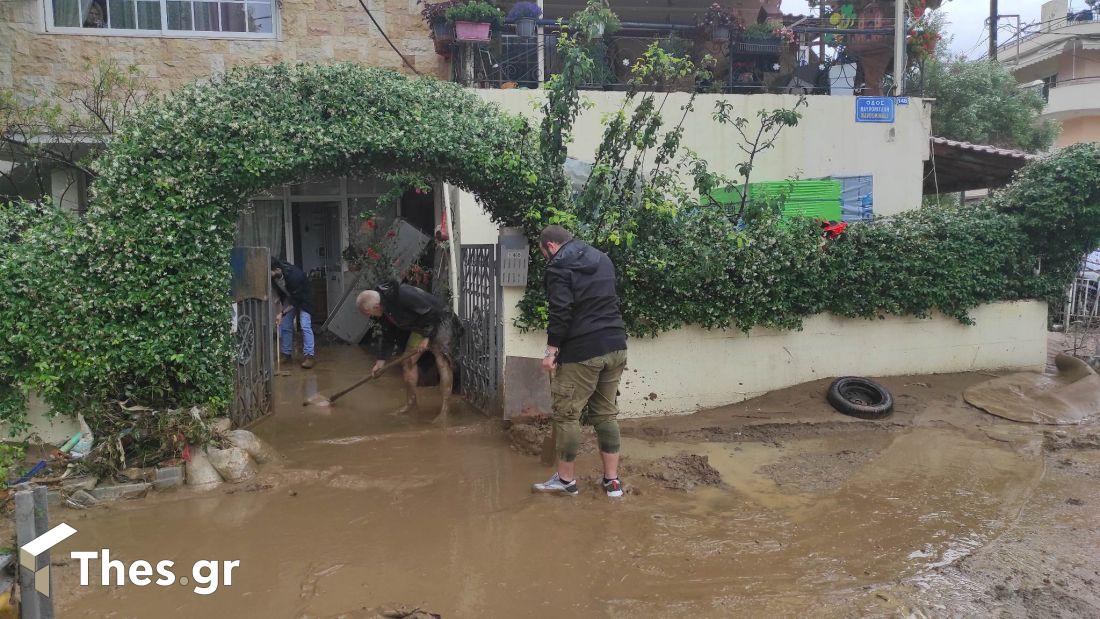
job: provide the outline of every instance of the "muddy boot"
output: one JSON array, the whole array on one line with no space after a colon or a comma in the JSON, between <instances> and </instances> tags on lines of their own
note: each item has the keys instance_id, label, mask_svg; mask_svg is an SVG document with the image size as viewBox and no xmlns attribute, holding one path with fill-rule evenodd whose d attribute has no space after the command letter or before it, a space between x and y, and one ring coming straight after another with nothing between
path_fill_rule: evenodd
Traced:
<instances>
[{"instance_id":1,"label":"muddy boot","mask_svg":"<svg viewBox=\"0 0 1100 619\"><path fill-rule=\"evenodd\" d=\"M280 353L280 362L283 364L289 364L291 363L293 359L291 355L287 354Z\"/></svg>"},{"instance_id":2,"label":"muddy boot","mask_svg":"<svg viewBox=\"0 0 1100 619\"><path fill-rule=\"evenodd\" d=\"M301 367L305 369L312 369L315 365L315 356L307 356L302 363Z\"/></svg>"}]
</instances>

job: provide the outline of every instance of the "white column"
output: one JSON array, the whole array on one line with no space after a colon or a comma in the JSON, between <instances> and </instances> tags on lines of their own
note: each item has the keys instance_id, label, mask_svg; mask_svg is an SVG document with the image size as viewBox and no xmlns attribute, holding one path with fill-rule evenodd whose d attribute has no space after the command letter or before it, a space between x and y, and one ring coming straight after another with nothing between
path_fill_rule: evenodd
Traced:
<instances>
[{"instance_id":1,"label":"white column","mask_svg":"<svg viewBox=\"0 0 1100 619\"><path fill-rule=\"evenodd\" d=\"M541 85L545 80L546 75L545 58L544 26L538 25L536 32L537 40L536 45L537 49L538 75L538 81ZM537 0L540 10L544 10L544 0Z\"/></svg>"},{"instance_id":2,"label":"white column","mask_svg":"<svg viewBox=\"0 0 1100 619\"><path fill-rule=\"evenodd\" d=\"M895 43L894 66L894 78L895 86L893 96L901 96L904 91L905 67L906 32L906 4L905 0L895 0Z\"/></svg>"}]
</instances>

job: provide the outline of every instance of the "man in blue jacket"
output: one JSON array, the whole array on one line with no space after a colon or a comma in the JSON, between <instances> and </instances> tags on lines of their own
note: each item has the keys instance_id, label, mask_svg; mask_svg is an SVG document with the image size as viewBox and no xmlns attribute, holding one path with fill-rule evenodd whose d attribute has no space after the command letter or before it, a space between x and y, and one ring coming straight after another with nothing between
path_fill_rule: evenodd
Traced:
<instances>
[{"instance_id":1,"label":"man in blue jacket","mask_svg":"<svg viewBox=\"0 0 1100 619\"><path fill-rule=\"evenodd\" d=\"M534 491L577 495L575 461L579 447L582 413L586 424L594 426L604 471L603 488L609 497L621 497L623 493L617 471L620 443L617 401L618 384L627 362L627 336L619 308L614 265L606 254L574 238L571 233L560 226L548 226L540 234L540 250L548 262L545 272L544 283L549 309L547 346L542 366L551 374L552 418L558 460L557 471L547 482L534 485Z\"/></svg>"}]
</instances>

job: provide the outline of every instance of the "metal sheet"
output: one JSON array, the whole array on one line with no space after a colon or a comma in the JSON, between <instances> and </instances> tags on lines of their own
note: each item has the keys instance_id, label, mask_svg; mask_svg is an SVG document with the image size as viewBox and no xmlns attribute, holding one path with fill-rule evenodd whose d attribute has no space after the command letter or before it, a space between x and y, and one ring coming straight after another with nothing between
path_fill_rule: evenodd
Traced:
<instances>
[{"instance_id":1,"label":"metal sheet","mask_svg":"<svg viewBox=\"0 0 1100 619\"><path fill-rule=\"evenodd\" d=\"M385 256L393 256L393 263L378 269L362 269L353 283L348 287L343 296L322 327L343 341L352 344L358 344L370 328L372 322L357 310L355 303L357 296L362 292L376 286L387 277L400 279L417 260L429 243L430 238L403 220L399 219L393 223L390 231L385 238L390 239L381 254Z\"/></svg>"},{"instance_id":2,"label":"metal sheet","mask_svg":"<svg viewBox=\"0 0 1100 619\"><path fill-rule=\"evenodd\" d=\"M234 247L231 251L230 263L232 275L231 283L232 297L236 303L248 299L268 300L269 296L271 271L270 266L270 250L265 247Z\"/></svg>"},{"instance_id":3,"label":"metal sheet","mask_svg":"<svg viewBox=\"0 0 1100 619\"><path fill-rule=\"evenodd\" d=\"M508 356L505 363L504 384L504 419L510 419L519 415L532 416L549 416L552 411L551 407L550 382L548 374L541 368L542 359L514 356Z\"/></svg>"}]
</instances>

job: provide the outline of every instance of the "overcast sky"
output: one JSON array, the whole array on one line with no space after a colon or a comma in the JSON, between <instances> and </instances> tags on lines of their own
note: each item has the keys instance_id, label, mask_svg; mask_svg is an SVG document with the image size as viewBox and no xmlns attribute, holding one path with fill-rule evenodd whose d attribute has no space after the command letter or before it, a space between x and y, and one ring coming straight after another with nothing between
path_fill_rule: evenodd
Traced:
<instances>
[{"instance_id":1,"label":"overcast sky","mask_svg":"<svg viewBox=\"0 0 1100 619\"><path fill-rule=\"evenodd\" d=\"M948 25L948 35L953 37L951 48L953 52L974 57L981 56L988 47L988 31L985 22L989 15L989 0L951 0L945 2L939 11L947 15ZM999 0L998 12L1003 15L1010 14L1019 14L1023 25L1040 20L1040 8L1045 0ZM809 10L804 0L784 0L781 7L785 13L806 14ZM1002 19L999 38L1002 42L1010 39L1015 33L1015 19ZM1084 0L1070 0L1070 7L1080 9L1085 7Z\"/></svg>"}]
</instances>

